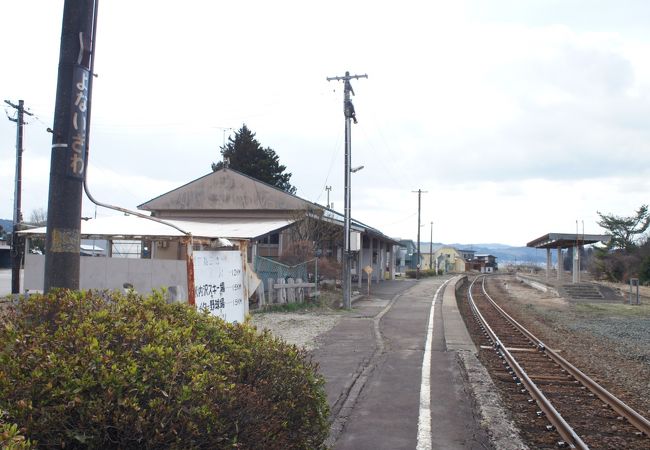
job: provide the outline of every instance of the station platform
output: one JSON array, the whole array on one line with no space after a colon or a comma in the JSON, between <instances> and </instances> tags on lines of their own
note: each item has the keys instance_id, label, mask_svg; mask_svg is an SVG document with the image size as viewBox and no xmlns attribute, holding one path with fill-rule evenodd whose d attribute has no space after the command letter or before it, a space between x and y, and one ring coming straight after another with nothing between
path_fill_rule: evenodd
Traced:
<instances>
[{"instance_id":1,"label":"station platform","mask_svg":"<svg viewBox=\"0 0 650 450\"><path fill-rule=\"evenodd\" d=\"M456 303L456 290L464 278L447 276L423 279L386 281L372 286L370 295L360 297L336 327L318 338L318 347L312 353L326 381L326 392L331 411L332 423L328 446L335 449L432 448L459 449L478 449L493 448L506 449L527 448L518 440L518 435L501 407L489 376L477 358L477 350L466 328ZM429 437L420 443L421 430L418 426L421 410L421 371L430 311L435 292L449 278L435 304L430 360L430 430L426 431Z\"/></svg>"},{"instance_id":2,"label":"station platform","mask_svg":"<svg viewBox=\"0 0 650 450\"><path fill-rule=\"evenodd\" d=\"M564 299L573 302L601 302L606 303L615 302L625 302L626 294L617 289L595 282L587 278L580 282L574 283L569 279L564 279L558 280L556 276L547 278L544 274L522 273L515 273L516 279L527 284L536 289Z\"/></svg>"}]
</instances>

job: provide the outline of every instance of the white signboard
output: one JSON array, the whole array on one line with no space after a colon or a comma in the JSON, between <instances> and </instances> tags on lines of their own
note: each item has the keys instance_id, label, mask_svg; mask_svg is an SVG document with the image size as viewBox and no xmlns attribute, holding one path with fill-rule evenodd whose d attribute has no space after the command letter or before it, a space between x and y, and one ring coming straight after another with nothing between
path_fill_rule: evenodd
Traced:
<instances>
[{"instance_id":1,"label":"white signboard","mask_svg":"<svg viewBox=\"0 0 650 450\"><path fill-rule=\"evenodd\" d=\"M232 323L243 323L245 314L242 261L240 251L193 251L195 295L195 303L198 310L206 309L212 314Z\"/></svg>"}]
</instances>

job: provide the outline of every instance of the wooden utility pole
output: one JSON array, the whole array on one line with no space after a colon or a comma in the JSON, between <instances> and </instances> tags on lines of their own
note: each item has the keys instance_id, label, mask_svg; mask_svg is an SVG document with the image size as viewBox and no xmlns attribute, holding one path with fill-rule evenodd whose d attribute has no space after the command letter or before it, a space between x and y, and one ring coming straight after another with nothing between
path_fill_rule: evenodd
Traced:
<instances>
[{"instance_id":1,"label":"wooden utility pole","mask_svg":"<svg viewBox=\"0 0 650 450\"><path fill-rule=\"evenodd\" d=\"M45 261L44 288L46 292L53 288L66 288L75 290L79 288L80 256L80 229L83 185L87 163L86 159L89 129L92 78L91 67L94 56L94 20L96 16L97 0L65 0L63 15L53 132L50 173Z\"/></svg>"},{"instance_id":2,"label":"wooden utility pole","mask_svg":"<svg viewBox=\"0 0 650 450\"><path fill-rule=\"evenodd\" d=\"M350 94L355 95L350 83L352 79L368 78L367 74L361 75L351 75L347 70L344 76L328 77L327 81L344 81L344 101L345 133L345 153L344 176L345 183L344 196L344 251L342 281L343 281L343 304L346 309L351 309L351 267L350 232L351 188L350 184L351 172L351 120L357 123L355 111L351 99Z\"/></svg>"},{"instance_id":3,"label":"wooden utility pole","mask_svg":"<svg viewBox=\"0 0 650 450\"><path fill-rule=\"evenodd\" d=\"M15 119L10 117L9 120L17 123L16 146L16 160L15 179L14 202L13 223L11 247L12 282L11 284L12 294L20 294L20 270L23 258L24 248L22 238L17 234L21 227L22 219L21 203L22 181L22 161L24 130L24 114L31 116L34 114L24 110L24 100L19 100L17 105L6 99L5 103L17 110L17 115Z\"/></svg>"},{"instance_id":4,"label":"wooden utility pole","mask_svg":"<svg viewBox=\"0 0 650 450\"><path fill-rule=\"evenodd\" d=\"M416 279L419 279L420 267L421 258L420 245L420 234L421 226L420 222L421 216L421 193L427 193L427 191L423 191L419 188L418 191L411 191L418 194L418 219L417 242L417 256L416 275Z\"/></svg>"}]
</instances>

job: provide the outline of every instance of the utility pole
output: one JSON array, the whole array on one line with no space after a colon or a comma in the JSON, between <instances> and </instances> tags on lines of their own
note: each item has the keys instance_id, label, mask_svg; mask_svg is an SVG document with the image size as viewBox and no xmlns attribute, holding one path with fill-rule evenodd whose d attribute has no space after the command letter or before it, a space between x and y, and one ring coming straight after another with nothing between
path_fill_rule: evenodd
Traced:
<instances>
[{"instance_id":1,"label":"utility pole","mask_svg":"<svg viewBox=\"0 0 650 450\"><path fill-rule=\"evenodd\" d=\"M221 129L222 129L223 133L222 148L221 146L222 152L226 147L225 143L225 139L226 131L231 131L235 129L231 127L215 127ZM223 159L223 167L227 169L229 165L229 158L227 158L224 154Z\"/></svg>"},{"instance_id":2,"label":"utility pole","mask_svg":"<svg viewBox=\"0 0 650 450\"><path fill-rule=\"evenodd\" d=\"M347 70L344 76L327 77L327 81L344 81L344 100L343 104L344 108L345 126L345 153L344 176L345 187L344 192L344 251L342 281L343 281L343 304L346 309L351 309L351 268L350 231L351 189L350 182L351 174L350 170L351 166L351 119L356 125L357 121L355 111L351 99L350 94L355 95L350 83L352 79L368 78L367 74L361 75L351 75Z\"/></svg>"},{"instance_id":3,"label":"utility pole","mask_svg":"<svg viewBox=\"0 0 650 450\"><path fill-rule=\"evenodd\" d=\"M231 127L222 127L218 126L213 128L221 129L223 133L222 148L223 150L225 147L225 140L226 132L228 131L232 131L235 129Z\"/></svg>"},{"instance_id":4,"label":"utility pole","mask_svg":"<svg viewBox=\"0 0 650 450\"><path fill-rule=\"evenodd\" d=\"M12 294L20 294L20 271L24 250L21 237L17 234L21 227L22 219L21 203L22 181L22 162L24 127L24 114L31 116L34 114L24 110L24 100L19 100L17 105L6 99L5 103L17 110L17 114L16 119L9 117L9 120L17 123L16 146L16 159L15 180L14 201L13 224L11 248L12 282L11 286Z\"/></svg>"},{"instance_id":5,"label":"utility pole","mask_svg":"<svg viewBox=\"0 0 650 450\"><path fill-rule=\"evenodd\" d=\"M49 189L44 278L44 292L56 288L66 288L75 290L79 288L80 256L80 230L83 184L85 176L91 100L93 45L97 4L97 0L65 0L63 14L55 109L54 117Z\"/></svg>"},{"instance_id":6,"label":"utility pole","mask_svg":"<svg viewBox=\"0 0 650 450\"><path fill-rule=\"evenodd\" d=\"M421 256L420 249L420 232L421 226L420 222L421 212L421 193L427 193L427 191L423 191L419 188L418 191L411 191L418 194L418 220L417 243L417 256L416 275L416 279L419 279L420 267Z\"/></svg>"},{"instance_id":7,"label":"utility pole","mask_svg":"<svg viewBox=\"0 0 650 450\"><path fill-rule=\"evenodd\" d=\"M327 207L329 210L330 206L330 192L332 188L331 186L326 186L325 188L327 192Z\"/></svg>"},{"instance_id":8,"label":"utility pole","mask_svg":"<svg viewBox=\"0 0 650 450\"><path fill-rule=\"evenodd\" d=\"M432 247L433 249L432 243L432 239L433 221L431 221L430 243L430 256L429 267L430 271L432 269L433 259L433 254Z\"/></svg>"}]
</instances>

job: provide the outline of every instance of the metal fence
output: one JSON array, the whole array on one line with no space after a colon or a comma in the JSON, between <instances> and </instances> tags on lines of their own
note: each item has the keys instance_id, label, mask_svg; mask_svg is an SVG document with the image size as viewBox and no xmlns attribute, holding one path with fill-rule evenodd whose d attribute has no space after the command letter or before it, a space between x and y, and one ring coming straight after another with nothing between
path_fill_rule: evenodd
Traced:
<instances>
[{"instance_id":1,"label":"metal fence","mask_svg":"<svg viewBox=\"0 0 650 450\"><path fill-rule=\"evenodd\" d=\"M306 281L309 279L308 262L304 262L293 266L289 266L268 258L256 256L253 269L266 287L269 279L277 280L281 278L286 280L290 278L295 279L301 279Z\"/></svg>"},{"instance_id":2,"label":"metal fence","mask_svg":"<svg viewBox=\"0 0 650 450\"><path fill-rule=\"evenodd\" d=\"M259 299L259 308L265 304L303 302L307 296L311 297L318 294L317 286L314 281L318 278L318 259L314 259L291 266L282 263L275 260L259 256L256 256L254 263L254 269L257 275L261 280L264 292ZM313 269L314 273L310 273Z\"/></svg>"}]
</instances>

